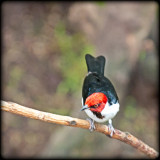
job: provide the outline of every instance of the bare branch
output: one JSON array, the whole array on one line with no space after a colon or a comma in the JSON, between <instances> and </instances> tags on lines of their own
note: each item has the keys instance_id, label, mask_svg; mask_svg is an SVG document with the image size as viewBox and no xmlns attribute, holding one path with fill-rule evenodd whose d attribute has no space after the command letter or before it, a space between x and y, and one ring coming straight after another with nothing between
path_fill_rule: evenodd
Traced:
<instances>
[{"instance_id":1,"label":"bare branch","mask_svg":"<svg viewBox=\"0 0 160 160\"><path fill-rule=\"evenodd\" d=\"M26 117L43 121L51 123L54 123L68 126L77 127L81 128L88 129L90 125L88 121L76 118L74 118L67 116L63 116L46 112L44 112L26 107L20 105L12 102L9 102L1 101L1 109L4 111L10 112L16 114ZM155 158L158 156L158 152L153 149L143 142L129 133L127 132L123 132L117 129L115 129L115 134L113 134L112 138L117 139L134 147L140 151L147 155L151 158ZM95 127L96 127L95 131L102 133L106 134L104 135L109 135L110 133L107 126L101 124L95 123Z\"/></svg>"}]
</instances>

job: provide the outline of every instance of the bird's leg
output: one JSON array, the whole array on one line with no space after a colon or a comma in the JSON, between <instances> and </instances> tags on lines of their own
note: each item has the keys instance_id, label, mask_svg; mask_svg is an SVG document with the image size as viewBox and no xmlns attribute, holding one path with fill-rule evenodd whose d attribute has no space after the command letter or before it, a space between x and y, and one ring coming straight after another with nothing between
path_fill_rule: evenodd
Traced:
<instances>
[{"instance_id":1,"label":"bird's leg","mask_svg":"<svg viewBox=\"0 0 160 160\"><path fill-rule=\"evenodd\" d=\"M112 120L110 118L109 120L108 123L109 121L108 128L108 129L110 133L110 137L114 136L113 135L114 132L115 134L115 130L113 126L112 125Z\"/></svg>"},{"instance_id":2,"label":"bird's leg","mask_svg":"<svg viewBox=\"0 0 160 160\"><path fill-rule=\"evenodd\" d=\"M94 120L90 118L85 119L88 121L89 121L90 125L89 129L90 131L91 132L95 130Z\"/></svg>"}]
</instances>

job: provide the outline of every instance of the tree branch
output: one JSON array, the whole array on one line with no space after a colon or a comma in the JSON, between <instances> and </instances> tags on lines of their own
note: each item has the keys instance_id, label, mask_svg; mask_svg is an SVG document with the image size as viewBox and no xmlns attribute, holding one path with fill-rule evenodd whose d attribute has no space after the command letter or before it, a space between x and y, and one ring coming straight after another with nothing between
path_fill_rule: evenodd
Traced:
<instances>
[{"instance_id":1,"label":"tree branch","mask_svg":"<svg viewBox=\"0 0 160 160\"><path fill-rule=\"evenodd\" d=\"M63 116L46 112L44 112L26 107L20 105L12 102L9 102L1 101L1 109L4 111L10 112L16 114L26 117L43 121L51 123L54 123L68 126L77 127L81 128L88 129L90 125L88 121L76 118L74 118L67 116ZM123 132L117 129L115 129L115 134L113 134L112 138L117 139L134 147L140 151L147 155L151 158L155 158L158 156L158 152L153 149L143 142L129 133L127 132ZM106 125L95 123L95 127L96 127L95 131L108 135L110 134Z\"/></svg>"}]
</instances>

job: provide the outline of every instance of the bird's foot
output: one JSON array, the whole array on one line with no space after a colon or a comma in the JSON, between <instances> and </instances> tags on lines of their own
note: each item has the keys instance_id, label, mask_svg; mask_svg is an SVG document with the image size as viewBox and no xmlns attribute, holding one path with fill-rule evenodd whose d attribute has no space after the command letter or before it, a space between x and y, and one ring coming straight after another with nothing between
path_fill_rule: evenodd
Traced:
<instances>
[{"instance_id":1,"label":"bird's foot","mask_svg":"<svg viewBox=\"0 0 160 160\"><path fill-rule=\"evenodd\" d=\"M115 130L113 126L112 125L112 120L111 119L109 120L108 129L110 133L110 137L114 136L113 135L114 132L115 134Z\"/></svg>"},{"instance_id":2,"label":"bird's foot","mask_svg":"<svg viewBox=\"0 0 160 160\"><path fill-rule=\"evenodd\" d=\"M91 133L92 132L95 130L94 120L90 119L92 118L88 118L85 120L89 121L90 125L89 129Z\"/></svg>"},{"instance_id":3,"label":"bird's foot","mask_svg":"<svg viewBox=\"0 0 160 160\"><path fill-rule=\"evenodd\" d=\"M114 132L115 134L115 130L113 126L111 125L113 124L109 124L108 127L108 129L110 133L110 137L114 136L113 135Z\"/></svg>"}]
</instances>

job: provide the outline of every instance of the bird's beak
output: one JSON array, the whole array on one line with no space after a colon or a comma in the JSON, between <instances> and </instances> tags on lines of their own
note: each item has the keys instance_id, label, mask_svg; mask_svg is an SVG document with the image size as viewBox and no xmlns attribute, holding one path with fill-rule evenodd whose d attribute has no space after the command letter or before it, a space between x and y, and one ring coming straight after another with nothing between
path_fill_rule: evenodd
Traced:
<instances>
[{"instance_id":1,"label":"bird's beak","mask_svg":"<svg viewBox=\"0 0 160 160\"><path fill-rule=\"evenodd\" d=\"M86 110L84 109L88 109L88 106L86 105L82 107L81 111Z\"/></svg>"}]
</instances>

